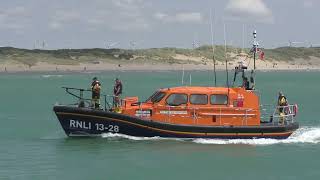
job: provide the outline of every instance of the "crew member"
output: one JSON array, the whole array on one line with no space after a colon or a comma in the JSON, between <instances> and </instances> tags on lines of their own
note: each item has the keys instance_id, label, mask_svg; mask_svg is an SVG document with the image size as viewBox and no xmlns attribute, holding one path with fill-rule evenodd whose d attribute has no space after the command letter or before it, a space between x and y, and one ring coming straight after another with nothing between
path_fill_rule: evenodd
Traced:
<instances>
[{"instance_id":1,"label":"crew member","mask_svg":"<svg viewBox=\"0 0 320 180\"><path fill-rule=\"evenodd\" d=\"M96 76L95 78L94 76L93 81L91 85L92 97L92 106L97 109L100 107L100 98L101 84L98 80Z\"/></svg>"},{"instance_id":2,"label":"crew member","mask_svg":"<svg viewBox=\"0 0 320 180\"><path fill-rule=\"evenodd\" d=\"M288 105L287 99L281 91L279 93L278 102L278 106L280 118L280 122L283 123L284 118L282 117L287 114L286 110L285 110L287 105Z\"/></svg>"},{"instance_id":3,"label":"crew member","mask_svg":"<svg viewBox=\"0 0 320 180\"><path fill-rule=\"evenodd\" d=\"M114 88L114 101L115 107L119 107L120 105L120 97L122 93L122 89L123 87L121 81L117 78L116 77Z\"/></svg>"},{"instance_id":4,"label":"crew member","mask_svg":"<svg viewBox=\"0 0 320 180\"><path fill-rule=\"evenodd\" d=\"M247 77L243 77L243 85L242 85L246 90L250 90L250 86L249 88L250 85Z\"/></svg>"}]
</instances>

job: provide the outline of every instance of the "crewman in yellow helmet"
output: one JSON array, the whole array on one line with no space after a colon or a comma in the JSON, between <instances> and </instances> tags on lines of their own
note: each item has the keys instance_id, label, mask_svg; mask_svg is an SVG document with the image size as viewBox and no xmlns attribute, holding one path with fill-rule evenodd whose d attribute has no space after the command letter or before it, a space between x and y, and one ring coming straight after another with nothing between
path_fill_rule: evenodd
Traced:
<instances>
[{"instance_id":1,"label":"crewman in yellow helmet","mask_svg":"<svg viewBox=\"0 0 320 180\"><path fill-rule=\"evenodd\" d=\"M287 98L284 95L280 90L278 98L278 106L280 118L279 121L280 119L280 123L284 123L284 116L286 115L286 111L285 110L286 106L288 106Z\"/></svg>"},{"instance_id":2,"label":"crewman in yellow helmet","mask_svg":"<svg viewBox=\"0 0 320 180\"><path fill-rule=\"evenodd\" d=\"M101 84L98 80L96 76L95 78L94 76L93 81L91 85L92 97L92 106L97 109L101 108L100 107L100 98Z\"/></svg>"}]
</instances>

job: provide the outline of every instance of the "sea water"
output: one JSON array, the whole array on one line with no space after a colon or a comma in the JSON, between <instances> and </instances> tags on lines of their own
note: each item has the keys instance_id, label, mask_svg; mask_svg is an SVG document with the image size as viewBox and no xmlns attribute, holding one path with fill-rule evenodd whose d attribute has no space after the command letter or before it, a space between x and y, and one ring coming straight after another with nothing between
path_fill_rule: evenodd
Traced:
<instances>
[{"instance_id":1,"label":"sea water","mask_svg":"<svg viewBox=\"0 0 320 180\"><path fill-rule=\"evenodd\" d=\"M320 72L259 72L256 76L256 85L261 95L261 104L276 104L277 94L280 90L287 96L289 102L299 104L299 110L297 118L301 126L292 136L284 140L262 139L245 140L171 139L155 137L149 138L134 137L118 134L104 134L97 138L67 138L52 110L55 103L75 104L76 100L66 94L62 86L89 88L92 79L95 75L101 81L104 94L111 94L115 77L119 77L123 83L125 96L138 96L140 100L144 100L157 89L163 87L180 86L182 82L182 72L178 71L158 72L130 72L112 71L108 72L62 73L34 73L0 74L1 87L0 92L0 179L131 179L185 179L244 179L248 180L265 179L320 179L319 165L320 157L320 112L319 108ZM211 71L185 71L184 85L189 85L191 76L191 85L214 85L214 77ZM218 85L222 86L226 85L226 74L220 71L217 75ZM234 80L230 72L229 81Z\"/></svg>"}]
</instances>

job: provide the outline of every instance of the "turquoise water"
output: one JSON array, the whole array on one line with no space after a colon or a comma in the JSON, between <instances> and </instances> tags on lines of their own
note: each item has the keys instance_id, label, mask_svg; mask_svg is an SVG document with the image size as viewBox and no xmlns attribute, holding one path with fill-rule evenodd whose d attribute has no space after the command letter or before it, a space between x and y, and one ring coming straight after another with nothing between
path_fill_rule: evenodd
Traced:
<instances>
[{"instance_id":1,"label":"turquoise water","mask_svg":"<svg viewBox=\"0 0 320 180\"><path fill-rule=\"evenodd\" d=\"M102 82L104 91L110 95L114 77L120 77L124 84L124 93L129 96L136 95L142 100L148 97L156 88L181 85L181 72L104 72L100 73L56 74L44 73L22 74L0 74L1 85L0 122L0 179L139 179L191 179L301 179L320 179L319 167L320 155L320 123L318 105L320 99L318 93L320 89L319 72L273 72L257 74L257 85L262 96L262 104L275 104L277 96L277 92L281 90L287 95L289 102L299 104L299 112L298 119L302 126L293 136L286 140L273 140L269 139L255 140L210 140L198 139L190 140L147 138L137 138L120 135L112 135L106 134L99 138L66 138L52 110L53 105L57 102L62 103L69 103L74 100L63 92L62 86L83 87L88 87L93 76L97 76ZM189 74L192 73L192 85L208 85L213 84L213 72L185 72L185 82L189 83ZM225 84L224 73L218 73L218 84Z\"/></svg>"}]
</instances>

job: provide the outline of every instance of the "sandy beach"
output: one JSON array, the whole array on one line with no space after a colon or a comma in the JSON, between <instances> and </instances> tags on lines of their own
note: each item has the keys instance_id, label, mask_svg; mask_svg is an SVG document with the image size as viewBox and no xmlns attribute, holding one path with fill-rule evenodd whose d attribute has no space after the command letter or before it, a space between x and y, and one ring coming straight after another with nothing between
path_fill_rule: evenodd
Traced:
<instances>
[{"instance_id":1,"label":"sandy beach","mask_svg":"<svg viewBox=\"0 0 320 180\"><path fill-rule=\"evenodd\" d=\"M132 62L124 64L125 63L119 64L113 63L99 62L98 64L88 63L81 63L78 65L62 65L52 64L45 62L39 62L33 66L28 66L24 64L18 63L4 63L0 64L0 72L4 73L27 72L75 72L98 71L110 71L114 70L131 71L161 71L186 70L213 70L213 63L209 62L205 64L176 64L154 63L136 63ZM256 60L256 69L262 71L297 71L316 70L320 70L320 66L318 58L311 60L307 61L313 65L303 63L306 61L300 60L287 62L285 61L274 61ZM237 60L229 61L228 64L228 69L231 70L236 66L243 60L238 59ZM225 70L225 62L216 62L216 70ZM244 60L245 64L247 65L249 69L253 69L253 60ZM188 59L185 57L179 58L184 59Z\"/></svg>"}]
</instances>

